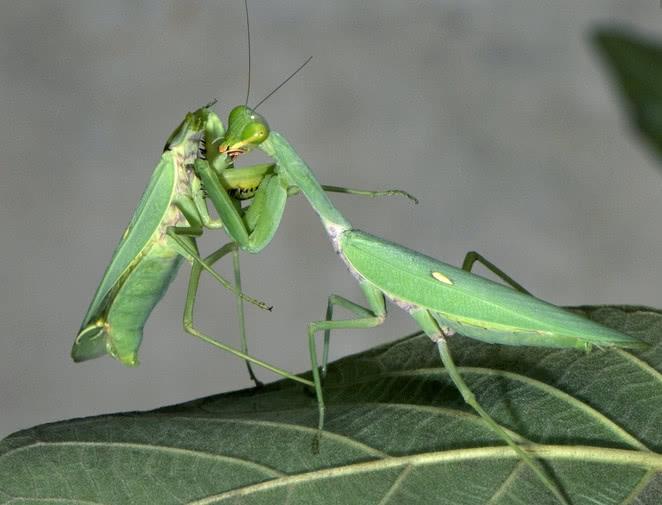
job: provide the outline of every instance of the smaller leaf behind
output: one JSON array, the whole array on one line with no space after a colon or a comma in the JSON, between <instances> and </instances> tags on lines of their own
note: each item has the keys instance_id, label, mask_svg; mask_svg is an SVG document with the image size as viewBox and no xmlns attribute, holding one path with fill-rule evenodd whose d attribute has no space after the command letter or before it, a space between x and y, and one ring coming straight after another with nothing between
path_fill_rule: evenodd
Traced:
<instances>
[{"instance_id":1,"label":"smaller leaf behind","mask_svg":"<svg viewBox=\"0 0 662 505\"><path fill-rule=\"evenodd\" d=\"M633 123L643 137L655 150L658 157L662 159L662 41L650 39L625 28L619 27L600 27L593 32L592 39L617 84L623 93L624 104L628 110Z\"/></svg>"}]
</instances>

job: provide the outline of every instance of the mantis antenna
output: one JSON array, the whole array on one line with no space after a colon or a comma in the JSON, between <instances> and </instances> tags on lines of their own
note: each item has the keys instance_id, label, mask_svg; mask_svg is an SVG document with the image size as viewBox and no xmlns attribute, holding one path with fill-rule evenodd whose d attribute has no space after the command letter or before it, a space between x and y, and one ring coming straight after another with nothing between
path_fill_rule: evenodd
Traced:
<instances>
[{"instance_id":1,"label":"mantis antenna","mask_svg":"<svg viewBox=\"0 0 662 505\"><path fill-rule=\"evenodd\" d=\"M251 110L255 110L274 94L283 86L290 80L311 61L312 57L311 55L306 61L302 64L291 74L276 87L254 106Z\"/></svg>"},{"instance_id":2,"label":"mantis antenna","mask_svg":"<svg viewBox=\"0 0 662 505\"><path fill-rule=\"evenodd\" d=\"M248 6L248 0L244 0L246 21L247 35L248 61L248 69L247 88L245 104L248 108L248 103L250 96L252 62L251 55L252 54L251 47L250 20ZM261 100L257 104L252 110L255 110L269 98L273 95L284 85L298 73L312 58L311 56L291 74Z\"/></svg>"},{"instance_id":3,"label":"mantis antenna","mask_svg":"<svg viewBox=\"0 0 662 505\"><path fill-rule=\"evenodd\" d=\"M250 26L248 6L248 0L244 0L245 8L246 21L247 33L247 37L248 59L248 69L247 90L246 94L245 105L248 106L248 102L250 94L251 76L251 66L252 68L251 59L251 43Z\"/></svg>"}]
</instances>

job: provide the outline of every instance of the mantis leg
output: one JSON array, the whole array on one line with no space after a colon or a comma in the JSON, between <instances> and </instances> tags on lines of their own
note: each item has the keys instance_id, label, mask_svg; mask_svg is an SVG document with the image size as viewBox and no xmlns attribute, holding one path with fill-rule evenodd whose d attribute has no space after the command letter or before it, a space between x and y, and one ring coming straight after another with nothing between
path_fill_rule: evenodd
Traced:
<instances>
[{"instance_id":1,"label":"mantis leg","mask_svg":"<svg viewBox=\"0 0 662 505\"><path fill-rule=\"evenodd\" d=\"M203 160L195 160L196 172L206 189L208 196L217 212L228 234L240 248L256 254L267 245L271 240L280 223L287 198L287 191L281 184L278 178L272 175L266 175L259 187L253 202L246 213L246 219L240 214L240 206L228 194L209 163ZM241 337L241 350L246 355L248 350L246 334L244 310L242 297L236 296L236 308ZM236 289L241 293L241 281L238 249L235 247L233 254L233 265ZM248 360L246 362L249 374L257 387L262 383L257 379ZM203 221L207 223L211 221L204 205L199 205Z\"/></svg>"},{"instance_id":2,"label":"mantis leg","mask_svg":"<svg viewBox=\"0 0 662 505\"><path fill-rule=\"evenodd\" d=\"M348 194L360 196L367 196L372 198L384 196L404 196L416 204L419 203L418 199L411 194L403 190L398 189L380 190L366 190L351 188L329 185L321 185L322 189L327 192L331 192ZM288 189L288 197L300 193L300 188L293 186Z\"/></svg>"},{"instance_id":3,"label":"mantis leg","mask_svg":"<svg viewBox=\"0 0 662 505\"><path fill-rule=\"evenodd\" d=\"M300 192L298 187L287 187L287 182L278 173L264 172L259 172L260 178L259 186L252 203L247 209L243 216L235 201L228 193L221 182L212 165L206 160L197 159L194 164L196 173L200 179L229 236L238 243L241 249L254 253L261 251L270 242L279 226L282 218L287 197ZM380 196L403 195L418 203L418 200L407 192L397 189L378 191L361 190L336 186L323 186L326 191L374 197ZM250 166L235 172L229 171L229 173L237 173L250 170ZM255 167L261 168L262 164Z\"/></svg>"},{"instance_id":4,"label":"mantis leg","mask_svg":"<svg viewBox=\"0 0 662 505\"><path fill-rule=\"evenodd\" d=\"M170 227L166 233L175 243L181 251L183 256L192 261L194 266L196 265L210 273L214 279L224 287L243 299L263 309L271 311L272 307L265 303L243 293L221 276L214 270L199 256L194 242L190 240L189 236L198 233L197 229L193 227L189 228L183 227Z\"/></svg>"},{"instance_id":5,"label":"mantis leg","mask_svg":"<svg viewBox=\"0 0 662 505\"><path fill-rule=\"evenodd\" d=\"M446 339L447 335L427 309L420 309L410 314L416 320L423 330L437 345L441 359L451 379L461 394L466 403L474 409L489 427L507 443L528 466L561 503L569 505L568 501L558 488L546 474L541 465L537 462L515 442L511 436L486 412L478 402L473 393L460 374L450 353Z\"/></svg>"},{"instance_id":6,"label":"mantis leg","mask_svg":"<svg viewBox=\"0 0 662 505\"><path fill-rule=\"evenodd\" d=\"M309 348L315 391L317 397L319 417L318 428L321 432L324 422L325 406L322 393L320 369L318 363L315 336L318 331L325 330L325 342L328 338L328 331L335 329L356 329L369 328L381 325L384 321L386 316L386 310L384 297L381 291L364 281L360 285L368 301L369 309L360 306L340 296L332 295L329 299L329 307L335 304L342 306L362 317L348 320L328 320L329 314L327 310L327 320L309 323L308 332ZM316 438L316 444L320 440Z\"/></svg>"},{"instance_id":7,"label":"mantis leg","mask_svg":"<svg viewBox=\"0 0 662 505\"><path fill-rule=\"evenodd\" d=\"M287 197L287 190L278 176L269 174L265 176L257 191L254 201L247 210L245 220L235 202L226 191L212 167L206 160L196 159L194 164L196 173L202 182L212 203L220 218L229 236L238 243L241 249L254 253L261 251L271 240L281 221ZM251 222L251 226L247 226L247 222Z\"/></svg>"},{"instance_id":8,"label":"mantis leg","mask_svg":"<svg viewBox=\"0 0 662 505\"><path fill-rule=\"evenodd\" d=\"M182 199L177 205L190 223L195 223L195 226L188 228L190 234L197 234L199 227L200 233L203 226L210 229L215 229L223 227L222 220L213 220L210 216L206 207L200 182L198 178L193 178L192 185L192 191L193 195L192 199ZM248 348L245 325L243 299L240 295L235 295L236 305L236 309L239 325L241 340L241 351L247 354ZM232 250L235 287L241 293L241 281L238 246ZM263 385L257 378L248 360L246 364L250 378L258 388Z\"/></svg>"},{"instance_id":9,"label":"mantis leg","mask_svg":"<svg viewBox=\"0 0 662 505\"><path fill-rule=\"evenodd\" d=\"M239 296L235 296L236 304L236 309L240 331L241 339L241 352L248 354L248 345L246 335L243 299ZM242 291L239 259L239 251L238 247L234 247L232 251L235 286L240 293ZM264 384L258 380L252 368L250 361L245 361L250 378L254 382L256 387L260 387ZM196 272L198 276L201 272L201 270Z\"/></svg>"},{"instance_id":10,"label":"mantis leg","mask_svg":"<svg viewBox=\"0 0 662 505\"><path fill-rule=\"evenodd\" d=\"M301 377L256 358L243 351L218 341L198 330L194 325L193 316L201 272L204 268L204 265L211 265L229 253L237 249L236 244L232 242L225 245L201 261L193 264L188 287L183 319L184 330L189 334L213 346L239 357L248 362L250 362L265 368L281 376L301 383L310 387L314 387L314 383Z\"/></svg>"},{"instance_id":11,"label":"mantis leg","mask_svg":"<svg viewBox=\"0 0 662 505\"><path fill-rule=\"evenodd\" d=\"M352 312L358 316L365 319L369 319L375 316L374 312L349 300L348 299L338 295L330 295L328 298L327 308L325 320L330 322L333 318L333 309L334 305L340 306ZM331 328L326 328L324 332L324 341L321 374L322 379L326 376L328 361Z\"/></svg>"},{"instance_id":12,"label":"mantis leg","mask_svg":"<svg viewBox=\"0 0 662 505\"><path fill-rule=\"evenodd\" d=\"M462 269L470 273L475 262L478 262L482 264L489 270L507 283L516 290L529 295L531 293L514 280L499 268L476 251L471 251L466 254L462 265Z\"/></svg>"},{"instance_id":13,"label":"mantis leg","mask_svg":"<svg viewBox=\"0 0 662 505\"><path fill-rule=\"evenodd\" d=\"M197 177L193 177L191 181L191 188L192 196L191 198L195 211L199 217L202 226L209 229L219 229L223 227L222 219L212 219L207 208L201 182Z\"/></svg>"}]
</instances>

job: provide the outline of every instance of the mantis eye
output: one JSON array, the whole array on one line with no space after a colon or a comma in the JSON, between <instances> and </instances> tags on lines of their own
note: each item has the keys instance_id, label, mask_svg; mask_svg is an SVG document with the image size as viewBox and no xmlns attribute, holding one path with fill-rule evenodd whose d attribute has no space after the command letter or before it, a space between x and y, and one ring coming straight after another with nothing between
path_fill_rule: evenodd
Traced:
<instances>
[{"instance_id":1,"label":"mantis eye","mask_svg":"<svg viewBox=\"0 0 662 505\"><path fill-rule=\"evenodd\" d=\"M259 145L269 136L270 130L266 121L262 116L246 106L241 105L234 108L230 113L228 121L228 128L225 140L219 147L220 152L229 154L231 156L236 156L247 152Z\"/></svg>"},{"instance_id":2,"label":"mantis eye","mask_svg":"<svg viewBox=\"0 0 662 505\"><path fill-rule=\"evenodd\" d=\"M255 115L247 125L242 132L242 136L245 142L253 145L257 145L263 142L268 137L270 130L265 120L261 116Z\"/></svg>"}]
</instances>

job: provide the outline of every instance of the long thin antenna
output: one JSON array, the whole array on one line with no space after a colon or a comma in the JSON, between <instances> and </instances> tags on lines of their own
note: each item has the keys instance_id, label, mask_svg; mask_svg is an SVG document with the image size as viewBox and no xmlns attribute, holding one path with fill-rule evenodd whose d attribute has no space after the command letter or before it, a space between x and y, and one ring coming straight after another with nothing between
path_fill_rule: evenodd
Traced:
<instances>
[{"instance_id":1,"label":"long thin antenna","mask_svg":"<svg viewBox=\"0 0 662 505\"><path fill-rule=\"evenodd\" d=\"M247 90L245 104L247 107L250 94L251 78L251 41L250 26L248 6L248 0L245 0L245 12L246 18L247 36L248 58L248 75Z\"/></svg>"},{"instance_id":2,"label":"long thin antenna","mask_svg":"<svg viewBox=\"0 0 662 505\"><path fill-rule=\"evenodd\" d=\"M280 84L255 105L252 109L255 110L269 98L273 95L284 85L291 79L301 70L302 70L304 66L308 64L312 58L311 56L302 64Z\"/></svg>"}]
</instances>

